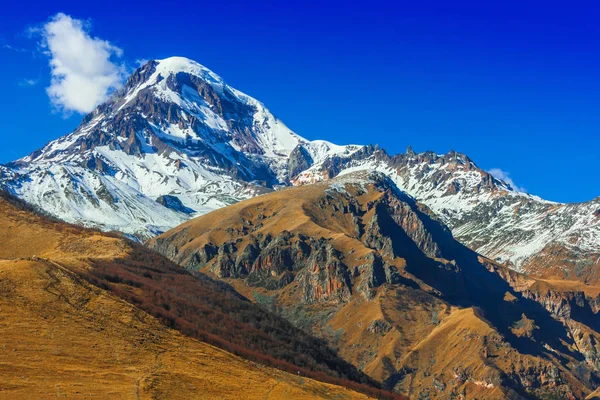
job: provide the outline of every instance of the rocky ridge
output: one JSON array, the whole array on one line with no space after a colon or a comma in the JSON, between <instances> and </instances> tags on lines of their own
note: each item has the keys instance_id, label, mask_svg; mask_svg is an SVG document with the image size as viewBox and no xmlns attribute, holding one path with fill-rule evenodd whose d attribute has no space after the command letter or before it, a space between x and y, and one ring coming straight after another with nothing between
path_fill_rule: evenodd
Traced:
<instances>
[{"instance_id":1,"label":"rocky ridge","mask_svg":"<svg viewBox=\"0 0 600 400\"><path fill-rule=\"evenodd\" d=\"M451 233L429 208L403 193L386 174L355 172L320 183L285 190L248 200L205 215L151 240L148 245L189 269L202 271L230 284L246 296L287 318L297 326L325 339L348 361L401 394L426 398L521 398L552 396L584 398L599 385L598 353L600 336L596 322L600 289L573 281L555 281L535 279L511 270L492 260L480 256L454 240Z\"/></svg>"},{"instance_id":2,"label":"rocky ridge","mask_svg":"<svg viewBox=\"0 0 600 400\"><path fill-rule=\"evenodd\" d=\"M515 190L507 184L481 169L468 156L452 151L441 156L432 152L416 153L409 148L405 154L390 156L383 150L367 147L360 158L352 157L334 156L296 176L293 180L294 185L308 184L357 171L378 171L390 177L400 189L428 207L450 228L457 239L477 252L520 271L546 277L555 277L597 283L600 278L600 198L584 203L574 204L563 204L547 201L535 196Z\"/></svg>"}]
</instances>

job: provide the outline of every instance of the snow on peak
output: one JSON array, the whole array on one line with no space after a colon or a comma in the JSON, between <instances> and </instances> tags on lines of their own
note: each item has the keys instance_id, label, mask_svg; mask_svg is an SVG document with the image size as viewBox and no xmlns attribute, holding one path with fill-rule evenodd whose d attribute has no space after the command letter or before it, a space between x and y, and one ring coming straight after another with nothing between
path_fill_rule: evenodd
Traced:
<instances>
[{"instance_id":1,"label":"snow on peak","mask_svg":"<svg viewBox=\"0 0 600 400\"><path fill-rule=\"evenodd\" d=\"M281 186L319 182L335 176L351 180L375 170L389 177L399 189L428 206L448 225L459 240L485 255L513 262L517 266L552 241L569 242L576 239L579 248L597 248L600 239L600 222L597 203L570 205L555 204L512 189L510 185L476 166L466 155L452 151L442 155L429 151L418 153L409 148L405 155L390 156L378 147L352 145L340 146L321 140L310 141L296 134L270 112L263 103L233 88L209 69L186 57L171 57L147 63L132 75L124 91L86 117L79 128L20 161L9 171L0 171L0 183L20 197L65 220L124 232L146 238L197 215ZM176 197L184 208L171 209L155 201L165 195ZM362 171L362 175L349 174Z\"/></svg>"},{"instance_id":2,"label":"snow on peak","mask_svg":"<svg viewBox=\"0 0 600 400\"><path fill-rule=\"evenodd\" d=\"M176 102L181 103L179 99L182 95L174 94L169 90L158 85L162 78L181 73L186 73L200 78L210 85L220 94L226 93L241 103L253 109L253 135L267 157L274 157L287 156L300 143L307 143L308 141L295 133L269 111L262 102L226 84L222 78L209 69L195 61L184 57L175 56L156 61L155 71L146 83L137 88L134 95L128 97L132 98L141 89L149 85L157 86L159 94Z\"/></svg>"},{"instance_id":3,"label":"snow on peak","mask_svg":"<svg viewBox=\"0 0 600 400\"><path fill-rule=\"evenodd\" d=\"M339 146L323 141L309 141L296 134L270 112L263 103L229 86L221 77L197 62L184 57L170 57L160 60L150 61L136 70L128 80L124 88L86 117L75 131L53 141L42 149L14 163L12 174L0 173L0 182L14 193L52 214L71 222L117 230L142 238L146 238L180 223L194 214L200 214L277 187L289 184L291 156L294 149L301 145L309 154L306 160L298 160L303 169L311 163L356 151L360 146ZM182 205L182 209L171 209L155 200L166 195L176 197Z\"/></svg>"},{"instance_id":4,"label":"snow on peak","mask_svg":"<svg viewBox=\"0 0 600 400\"><path fill-rule=\"evenodd\" d=\"M171 57L160 60L154 60L157 62L156 71L162 75L176 74L180 72L186 73L200 77L210 83L217 84L223 84L222 78L209 69L195 61L184 57L176 56Z\"/></svg>"}]
</instances>

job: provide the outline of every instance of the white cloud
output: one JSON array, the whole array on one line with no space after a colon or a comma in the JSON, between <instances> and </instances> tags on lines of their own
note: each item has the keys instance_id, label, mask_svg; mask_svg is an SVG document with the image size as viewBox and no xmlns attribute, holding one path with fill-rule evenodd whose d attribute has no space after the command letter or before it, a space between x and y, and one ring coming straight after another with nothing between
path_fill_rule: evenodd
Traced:
<instances>
[{"instance_id":1,"label":"white cloud","mask_svg":"<svg viewBox=\"0 0 600 400\"><path fill-rule=\"evenodd\" d=\"M136 59L135 61L136 67L140 67L146 64L149 60L147 59Z\"/></svg>"},{"instance_id":2,"label":"white cloud","mask_svg":"<svg viewBox=\"0 0 600 400\"><path fill-rule=\"evenodd\" d=\"M499 168L493 168L487 171L489 173L496 178L501 180L508 184L514 189L521 192L525 192L527 191L524 187L518 186L516 185L510 176L508 172L506 172Z\"/></svg>"},{"instance_id":3,"label":"white cloud","mask_svg":"<svg viewBox=\"0 0 600 400\"><path fill-rule=\"evenodd\" d=\"M9 44L4 44L3 47L5 49L21 53L27 52L28 50L24 48L16 47Z\"/></svg>"},{"instance_id":4,"label":"white cloud","mask_svg":"<svg viewBox=\"0 0 600 400\"><path fill-rule=\"evenodd\" d=\"M113 61L121 56L122 50L107 41L97 38L91 37L89 33L89 24L61 13L52 17L39 31L42 36L42 46L50 59L51 77L51 85L47 88L47 92L53 105L58 109L66 113L74 112L85 113L91 111L123 83L126 69L123 65Z\"/></svg>"},{"instance_id":5,"label":"white cloud","mask_svg":"<svg viewBox=\"0 0 600 400\"><path fill-rule=\"evenodd\" d=\"M39 80L37 79L24 79L18 84L21 86L34 86L38 84Z\"/></svg>"}]
</instances>

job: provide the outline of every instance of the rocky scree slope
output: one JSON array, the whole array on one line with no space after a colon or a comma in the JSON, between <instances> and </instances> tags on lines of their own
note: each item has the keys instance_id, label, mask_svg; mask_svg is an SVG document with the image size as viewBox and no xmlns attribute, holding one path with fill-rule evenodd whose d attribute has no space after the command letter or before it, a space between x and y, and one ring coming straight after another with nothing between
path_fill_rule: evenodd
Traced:
<instances>
[{"instance_id":1,"label":"rocky scree slope","mask_svg":"<svg viewBox=\"0 0 600 400\"><path fill-rule=\"evenodd\" d=\"M600 288L573 281L532 279L479 255L458 242L429 208L403 193L385 173L354 172L324 182L279 191L235 204L199 217L149 241L148 245L191 271L200 271L230 284L247 297L280 314L296 325L328 341L349 362L398 393L421 398L539 398L550 397L583 399L600 385L600 328L597 323L600 306Z\"/></svg>"}]
</instances>

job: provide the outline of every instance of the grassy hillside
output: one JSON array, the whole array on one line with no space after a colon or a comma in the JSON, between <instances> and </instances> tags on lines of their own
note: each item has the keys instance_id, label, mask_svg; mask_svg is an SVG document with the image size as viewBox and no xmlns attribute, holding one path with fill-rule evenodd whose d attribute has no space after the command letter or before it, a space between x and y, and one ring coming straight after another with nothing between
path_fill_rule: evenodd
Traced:
<instances>
[{"instance_id":1,"label":"grassy hillside","mask_svg":"<svg viewBox=\"0 0 600 400\"><path fill-rule=\"evenodd\" d=\"M187 337L172 329L167 328L152 316L106 291L92 285L71 272L48 261L16 260L2 260L0 264L0 336L2 340L0 356L0 399L13 399L86 397L136 399L176 399L203 398L226 399L329 398L336 396L347 399L361 399L367 397L346 389L290 374L251 362L203 342Z\"/></svg>"},{"instance_id":2,"label":"grassy hillside","mask_svg":"<svg viewBox=\"0 0 600 400\"><path fill-rule=\"evenodd\" d=\"M273 387L269 382L284 382L271 393L276 398L286 393L311 397L316 393L325 397L332 386L315 383L309 377L353 387L374 395L378 393L375 382L344 361L321 340L313 338L283 319L248 301L227 286L200 275L195 276L157 254L116 235L108 235L62 223L37 215L26 205L3 193L0 197L0 276L2 317L2 334L10 351L1 353L6 385L0 383L0 395L5 391L10 396L28 393L33 386L39 388L41 394L55 389L75 393L102 393L115 382L115 393L135 395L138 390L150 393L204 393L209 382L216 381L208 393L215 398L240 395L238 391L248 387L264 398ZM255 364L250 361L289 371L291 375ZM356 396L345 389L337 388L338 392ZM57 370L55 376L51 370L53 364ZM228 351L217 350L210 343ZM219 365L223 361L232 365Z\"/></svg>"}]
</instances>

